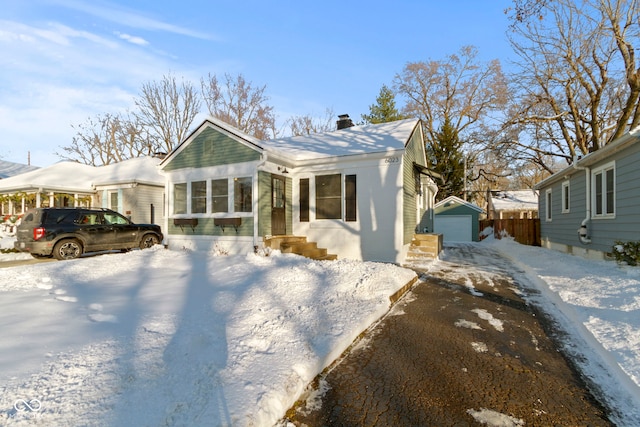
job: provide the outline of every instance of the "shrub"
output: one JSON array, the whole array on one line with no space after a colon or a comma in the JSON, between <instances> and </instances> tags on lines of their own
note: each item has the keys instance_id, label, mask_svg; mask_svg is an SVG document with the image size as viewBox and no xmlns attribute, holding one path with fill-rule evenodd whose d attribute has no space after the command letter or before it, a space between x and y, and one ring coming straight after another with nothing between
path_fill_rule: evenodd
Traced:
<instances>
[{"instance_id":1,"label":"shrub","mask_svg":"<svg viewBox=\"0 0 640 427\"><path fill-rule=\"evenodd\" d=\"M628 242L616 241L613 249L612 253L614 257L618 263L625 263L632 266L637 266L640 262L640 242Z\"/></svg>"}]
</instances>

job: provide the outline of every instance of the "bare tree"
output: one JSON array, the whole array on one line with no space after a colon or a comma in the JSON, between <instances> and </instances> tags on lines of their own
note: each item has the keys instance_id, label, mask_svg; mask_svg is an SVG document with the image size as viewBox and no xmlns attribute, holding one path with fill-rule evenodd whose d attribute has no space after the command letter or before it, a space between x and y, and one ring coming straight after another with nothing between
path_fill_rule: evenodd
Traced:
<instances>
[{"instance_id":1,"label":"bare tree","mask_svg":"<svg viewBox=\"0 0 640 427\"><path fill-rule=\"evenodd\" d=\"M498 134L502 122L495 118L507 104L508 86L503 74L499 61L495 60L485 64L477 60L477 49L471 46L462 47L459 54L450 55L445 60L408 63L402 72L394 78L394 87L398 94L406 98L406 103L402 111L406 117L417 117L422 120L427 144L433 146L438 143L438 133L444 123L448 122L463 143L459 148L468 164L484 164L483 151L493 149L492 143ZM468 179L476 180L476 185L491 186L491 182L502 176L503 172L482 168L474 168L475 176L468 175ZM432 158L430 163L446 162L446 159ZM428 147L427 152L435 153L443 151Z\"/></svg>"},{"instance_id":2,"label":"bare tree","mask_svg":"<svg viewBox=\"0 0 640 427\"><path fill-rule=\"evenodd\" d=\"M316 134L331 131L336 129L335 118L336 116L333 109L327 107L324 117L319 118L311 115L295 116L287 121L291 135L295 136Z\"/></svg>"},{"instance_id":3,"label":"bare tree","mask_svg":"<svg viewBox=\"0 0 640 427\"><path fill-rule=\"evenodd\" d=\"M144 128L134 116L117 114L105 114L89 118L86 122L72 127L76 130L76 134L73 138L70 146L62 147L62 153L56 153L61 158L95 166L111 164L127 159L151 154L151 145Z\"/></svg>"},{"instance_id":4,"label":"bare tree","mask_svg":"<svg viewBox=\"0 0 640 427\"><path fill-rule=\"evenodd\" d=\"M506 9L505 12L509 17L513 21L514 25L528 21L533 17L540 19L542 18L542 10L547 4L554 0L513 0L513 6Z\"/></svg>"},{"instance_id":5,"label":"bare tree","mask_svg":"<svg viewBox=\"0 0 640 427\"><path fill-rule=\"evenodd\" d=\"M197 91L192 84L184 79L179 83L174 75L168 74L159 81L151 81L143 84L140 96L134 101L138 109L135 115L140 124L145 128L152 143L153 150L168 153L187 136L188 131L200 109L200 101Z\"/></svg>"},{"instance_id":6,"label":"bare tree","mask_svg":"<svg viewBox=\"0 0 640 427\"><path fill-rule=\"evenodd\" d=\"M407 64L402 72L394 78L394 89L407 100L403 113L410 117L418 117L422 119L428 141L432 144L436 139L436 133L447 118L462 139L469 141L481 128L491 126L491 114L499 111L506 105L508 88L499 61L494 60L484 65L477 60L477 49L471 46L462 47L459 55L454 54L442 61L415 62Z\"/></svg>"},{"instance_id":7,"label":"bare tree","mask_svg":"<svg viewBox=\"0 0 640 427\"><path fill-rule=\"evenodd\" d=\"M519 65L520 71L512 77L517 96L513 98L501 148L510 152L513 158L530 161L549 172L553 172L553 163L549 160L561 158L570 163L577 156L597 150L633 127L640 125L640 71L633 46L640 42L640 4L638 0L556 0L539 3L543 19L526 21L515 24L511 38L511 44L520 58Z\"/></svg>"},{"instance_id":8,"label":"bare tree","mask_svg":"<svg viewBox=\"0 0 640 427\"><path fill-rule=\"evenodd\" d=\"M207 78L201 79L202 95L211 115L259 139L270 139L276 136L276 132L274 108L268 104L269 98L265 95L266 85L259 87L255 87L240 74L235 77L225 73L224 82L220 83L216 75L209 74Z\"/></svg>"}]
</instances>

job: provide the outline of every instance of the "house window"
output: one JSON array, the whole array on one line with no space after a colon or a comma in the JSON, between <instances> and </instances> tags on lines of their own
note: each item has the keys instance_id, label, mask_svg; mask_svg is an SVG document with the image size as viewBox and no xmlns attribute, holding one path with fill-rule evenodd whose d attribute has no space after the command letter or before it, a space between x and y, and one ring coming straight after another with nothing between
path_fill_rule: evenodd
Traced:
<instances>
[{"instance_id":1,"label":"house window","mask_svg":"<svg viewBox=\"0 0 640 427\"><path fill-rule=\"evenodd\" d=\"M545 211L546 221L551 221L552 219L552 191L551 189L547 189L545 195Z\"/></svg>"},{"instance_id":2,"label":"house window","mask_svg":"<svg viewBox=\"0 0 640 427\"><path fill-rule=\"evenodd\" d=\"M173 191L173 214L187 214L187 183L180 183L178 184L174 184Z\"/></svg>"},{"instance_id":3,"label":"house window","mask_svg":"<svg viewBox=\"0 0 640 427\"><path fill-rule=\"evenodd\" d=\"M345 175L345 221L356 221L357 213L356 208L357 204L356 191L356 175Z\"/></svg>"},{"instance_id":4,"label":"house window","mask_svg":"<svg viewBox=\"0 0 640 427\"><path fill-rule=\"evenodd\" d=\"M309 222L309 203L310 199L309 186L309 178L304 178L300 180L299 188L300 190L299 200L300 216L300 222Z\"/></svg>"},{"instance_id":5,"label":"house window","mask_svg":"<svg viewBox=\"0 0 640 427\"><path fill-rule=\"evenodd\" d=\"M241 178L234 178L234 212L252 212L252 177L245 177Z\"/></svg>"},{"instance_id":6,"label":"house window","mask_svg":"<svg viewBox=\"0 0 640 427\"><path fill-rule=\"evenodd\" d=\"M316 219L342 219L342 207L341 200L342 196L341 191L341 174L337 174L333 175L324 175L316 177Z\"/></svg>"},{"instance_id":7,"label":"house window","mask_svg":"<svg viewBox=\"0 0 640 427\"><path fill-rule=\"evenodd\" d=\"M197 181L191 183L191 212L195 214L196 213L206 213L206 204L207 196L206 181Z\"/></svg>"},{"instance_id":8,"label":"house window","mask_svg":"<svg viewBox=\"0 0 640 427\"><path fill-rule=\"evenodd\" d=\"M570 210L570 183L569 181L565 181L562 185L562 213L568 213Z\"/></svg>"},{"instance_id":9,"label":"house window","mask_svg":"<svg viewBox=\"0 0 640 427\"><path fill-rule=\"evenodd\" d=\"M593 204L593 213L595 217L603 217L615 215L615 165L613 162L603 166L599 169L594 169L592 174L593 192L592 202Z\"/></svg>"},{"instance_id":10,"label":"house window","mask_svg":"<svg viewBox=\"0 0 640 427\"><path fill-rule=\"evenodd\" d=\"M109 205L108 205L111 210L118 211L118 193L117 191L113 191L109 193Z\"/></svg>"},{"instance_id":11,"label":"house window","mask_svg":"<svg viewBox=\"0 0 640 427\"><path fill-rule=\"evenodd\" d=\"M226 179L211 180L211 186L212 196L211 200L212 208L212 213L228 212L228 180Z\"/></svg>"}]
</instances>

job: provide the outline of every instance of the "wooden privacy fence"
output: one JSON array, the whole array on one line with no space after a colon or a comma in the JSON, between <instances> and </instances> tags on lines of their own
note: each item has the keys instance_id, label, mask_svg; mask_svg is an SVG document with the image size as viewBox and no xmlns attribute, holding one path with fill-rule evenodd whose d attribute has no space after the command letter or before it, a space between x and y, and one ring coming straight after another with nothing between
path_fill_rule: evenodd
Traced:
<instances>
[{"instance_id":1,"label":"wooden privacy fence","mask_svg":"<svg viewBox=\"0 0 640 427\"><path fill-rule=\"evenodd\" d=\"M480 220L480 233L488 227L493 227L494 237L499 240L504 234L506 234L514 238L518 243L526 245L537 246L541 246L540 237L540 219L489 219L485 220Z\"/></svg>"}]
</instances>

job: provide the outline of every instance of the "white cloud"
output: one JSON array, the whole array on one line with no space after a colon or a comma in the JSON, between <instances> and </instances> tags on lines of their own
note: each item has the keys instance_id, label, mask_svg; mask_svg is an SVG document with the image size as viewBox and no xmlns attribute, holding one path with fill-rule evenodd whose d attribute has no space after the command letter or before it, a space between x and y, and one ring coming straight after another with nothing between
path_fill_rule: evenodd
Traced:
<instances>
[{"instance_id":1,"label":"white cloud","mask_svg":"<svg viewBox=\"0 0 640 427\"><path fill-rule=\"evenodd\" d=\"M121 6L102 1L95 1L87 2L80 0L52 0L52 3L71 9L78 10L93 16L133 28L146 30L167 32L205 40L212 40L216 38L212 35L168 23L145 16L138 12Z\"/></svg>"},{"instance_id":2,"label":"white cloud","mask_svg":"<svg viewBox=\"0 0 640 427\"><path fill-rule=\"evenodd\" d=\"M120 38L131 43L136 45L143 46L149 45L149 42L143 38L129 35L129 34L122 33L116 32L115 34Z\"/></svg>"}]
</instances>

